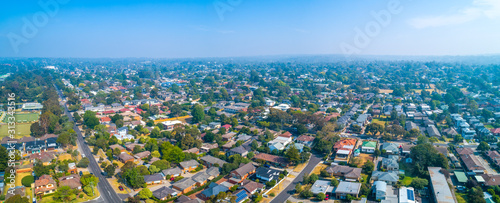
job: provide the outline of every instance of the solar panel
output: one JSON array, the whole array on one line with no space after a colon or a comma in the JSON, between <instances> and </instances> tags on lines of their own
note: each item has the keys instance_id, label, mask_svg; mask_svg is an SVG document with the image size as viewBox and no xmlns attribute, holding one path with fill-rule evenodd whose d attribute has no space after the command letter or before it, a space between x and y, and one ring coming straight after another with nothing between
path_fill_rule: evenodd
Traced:
<instances>
[{"instance_id":1,"label":"solar panel","mask_svg":"<svg viewBox=\"0 0 500 203\"><path fill-rule=\"evenodd\" d=\"M237 196L236 202L239 202L246 198L247 196L246 192L242 190L243 191L241 191L235 195Z\"/></svg>"},{"instance_id":2,"label":"solar panel","mask_svg":"<svg viewBox=\"0 0 500 203\"><path fill-rule=\"evenodd\" d=\"M414 197L414 191L412 190L407 189L407 194L408 200L414 201L415 200Z\"/></svg>"}]
</instances>

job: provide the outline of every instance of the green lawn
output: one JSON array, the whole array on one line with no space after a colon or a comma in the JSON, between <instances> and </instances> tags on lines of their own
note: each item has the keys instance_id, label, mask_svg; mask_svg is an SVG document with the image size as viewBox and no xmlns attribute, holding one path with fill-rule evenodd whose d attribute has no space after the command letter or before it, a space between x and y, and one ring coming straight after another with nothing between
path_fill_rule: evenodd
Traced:
<instances>
[{"instance_id":1,"label":"green lawn","mask_svg":"<svg viewBox=\"0 0 500 203\"><path fill-rule=\"evenodd\" d=\"M14 114L14 116L16 119L16 123L20 123L31 122L37 121L39 117L39 114L37 113L17 113L19 114ZM4 123L8 123L9 122L8 117L10 116L6 115L3 120L2 122Z\"/></svg>"},{"instance_id":2,"label":"green lawn","mask_svg":"<svg viewBox=\"0 0 500 203\"><path fill-rule=\"evenodd\" d=\"M466 203L465 197L464 199L465 194L461 193L455 192L456 198L458 203Z\"/></svg>"},{"instance_id":3,"label":"green lawn","mask_svg":"<svg viewBox=\"0 0 500 203\"><path fill-rule=\"evenodd\" d=\"M372 123L377 123L381 125L381 126L385 126L385 121L382 120L377 118L378 119L372 119Z\"/></svg>"},{"instance_id":4,"label":"green lawn","mask_svg":"<svg viewBox=\"0 0 500 203\"><path fill-rule=\"evenodd\" d=\"M29 136L31 132L30 129L31 124L29 123L25 123L27 124L16 124L15 131L15 138L20 138L25 136ZM4 137L9 136L8 129L9 131L8 125L0 125L0 139L2 139Z\"/></svg>"},{"instance_id":5,"label":"green lawn","mask_svg":"<svg viewBox=\"0 0 500 203\"><path fill-rule=\"evenodd\" d=\"M486 127L487 129L491 129L495 128L491 125L484 125L484 127Z\"/></svg>"},{"instance_id":6,"label":"green lawn","mask_svg":"<svg viewBox=\"0 0 500 203\"><path fill-rule=\"evenodd\" d=\"M413 179L412 177L406 176L405 177L402 181L401 179L401 184L405 186L410 186Z\"/></svg>"}]
</instances>

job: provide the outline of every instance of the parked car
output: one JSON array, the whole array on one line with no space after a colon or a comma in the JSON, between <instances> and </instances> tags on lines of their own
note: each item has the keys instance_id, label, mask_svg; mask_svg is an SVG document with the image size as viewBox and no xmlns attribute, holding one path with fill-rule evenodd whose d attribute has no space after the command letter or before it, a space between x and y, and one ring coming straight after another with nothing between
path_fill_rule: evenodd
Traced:
<instances>
[{"instance_id":1,"label":"parked car","mask_svg":"<svg viewBox=\"0 0 500 203\"><path fill-rule=\"evenodd\" d=\"M119 186L119 190L122 191L125 189L121 186Z\"/></svg>"}]
</instances>

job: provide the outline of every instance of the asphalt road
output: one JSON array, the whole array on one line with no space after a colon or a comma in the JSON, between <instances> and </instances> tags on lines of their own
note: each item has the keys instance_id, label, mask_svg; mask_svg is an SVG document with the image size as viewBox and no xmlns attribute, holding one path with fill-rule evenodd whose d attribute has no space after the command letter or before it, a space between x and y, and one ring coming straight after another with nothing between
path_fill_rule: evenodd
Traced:
<instances>
[{"instance_id":1,"label":"asphalt road","mask_svg":"<svg viewBox=\"0 0 500 203\"><path fill-rule=\"evenodd\" d=\"M101 170L93 156L88 146L84 141L82 134L79 128L75 124L74 129L78 136L77 142L81 150L85 155L90 160L89 169L92 173L99 178L99 182L97 186L101 196L95 200L89 201L95 203L101 202L110 203L119 203L123 202L122 200L114 190L105 177L101 174ZM69 117L69 121L75 122L66 105L64 105L65 110L65 114ZM60 98L63 99L62 92L58 89L56 85L54 85L57 91Z\"/></svg>"},{"instance_id":2,"label":"asphalt road","mask_svg":"<svg viewBox=\"0 0 500 203\"><path fill-rule=\"evenodd\" d=\"M300 183L303 179L304 174L308 174L312 172L316 165L322 161L322 157L320 155L312 154L310 159L307 165L297 177L283 190L269 203L281 203L286 202L286 200L290 197L294 190L297 183Z\"/></svg>"}]
</instances>

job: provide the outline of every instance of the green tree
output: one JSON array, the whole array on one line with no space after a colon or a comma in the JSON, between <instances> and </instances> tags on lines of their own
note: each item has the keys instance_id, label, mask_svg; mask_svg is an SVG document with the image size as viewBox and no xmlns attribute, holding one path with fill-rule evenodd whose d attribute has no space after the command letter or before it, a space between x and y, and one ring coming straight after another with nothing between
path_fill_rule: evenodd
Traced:
<instances>
[{"instance_id":1,"label":"green tree","mask_svg":"<svg viewBox=\"0 0 500 203\"><path fill-rule=\"evenodd\" d=\"M428 180L426 179L424 179L416 177L412 179L411 186L415 188L416 189L423 189L423 188L428 186Z\"/></svg>"},{"instance_id":2,"label":"green tree","mask_svg":"<svg viewBox=\"0 0 500 203\"><path fill-rule=\"evenodd\" d=\"M485 152L483 151L487 151L491 148L490 147L487 142L482 141L482 143L481 141L477 148L477 150L481 151Z\"/></svg>"},{"instance_id":3,"label":"green tree","mask_svg":"<svg viewBox=\"0 0 500 203\"><path fill-rule=\"evenodd\" d=\"M150 190L149 188L145 188L141 190L138 195L141 199L148 199L152 197L153 195L153 194Z\"/></svg>"},{"instance_id":4,"label":"green tree","mask_svg":"<svg viewBox=\"0 0 500 203\"><path fill-rule=\"evenodd\" d=\"M298 149L292 143L291 147L288 148L285 153L285 158L290 162L297 164L301 160L300 158L300 154Z\"/></svg>"},{"instance_id":5,"label":"green tree","mask_svg":"<svg viewBox=\"0 0 500 203\"><path fill-rule=\"evenodd\" d=\"M85 157L81 159L77 165L77 167L82 168L87 168L90 162L88 158L86 157Z\"/></svg>"},{"instance_id":6,"label":"green tree","mask_svg":"<svg viewBox=\"0 0 500 203\"><path fill-rule=\"evenodd\" d=\"M61 186L63 187L59 187L53 196L53 199L57 201L68 202L72 201L76 199L76 195L75 190L72 189L68 186Z\"/></svg>"},{"instance_id":7,"label":"green tree","mask_svg":"<svg viewBox=\"0 0 500 203\"><path fill-rule=\"evenodd\" d=\"M203 107L200 105L195 105L195 106L192 111L191 113L193 117L193 119L192 117L193 123L197 123L202 121L203 120L205 115Z\"/></svg>"},{"instance_id":8,"label":"green tree","mask_svg":"<svg viewBox=\"0 0 500 203\"><path fill-rule=\"evenodd\" d=\"M26 197L20 196L22 195L17 194L17 195L12 196L4 202L7 203L30 203L30 200Z\"/></svg>"},{"instance_id":9,"label":"green tree","mask_svg":"<svg viewBox=\"0 0 500 203\"><path fill-rule=\"evenodd\" d=\"M323 201L326 197L326 195L325 194L320 192L320 194L319 192L316 196L316 200L321 201Z\"/></svg>"},{"instance_id":10,"label":"green tree","mask_svg":"<svg viewBox=\"0 0 500 203\"><path fill-rule=\"evenodd\" d=\"M117 167L112 164L109 165L105 167L107 168L104 168L104 172L106 173L107 177L111 177L114 176L116 168Z\"/></svg>"},{"instance_id":11,"label":"green tree","mask_svg":"<svg viewBox=\"0 0 500 203\"><path fill-rule=\"evenodd\" d=\"M95 126L99 125L99 120L96 116L96 113L91 111L86 111L83 116L84 122L84 123L88 128L93 129L94 129Z\"/></svg>"},{"instance_id":12,"label":"green tree","mask_svg":"<svg viewBox=\"0 0 500 203\"><path fill-rule=\"evenodd\" d=\"M375 167L374 163L371 161L369 160L364 163L362 168L365 174L371 174L373 171Z\"/></svg>"},{"instance_id":13,"label":"green tree","mask_svg":"<svg viewBox=\"0 0 500 203\"><path fill-rule=\"evenodd\" d=\"M337 187L339 183L339 182L334 176L331 181L331 185L335 187Z\"/></svg>"}]
</instances>

